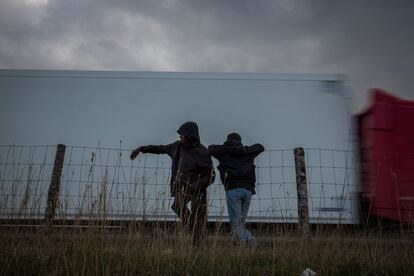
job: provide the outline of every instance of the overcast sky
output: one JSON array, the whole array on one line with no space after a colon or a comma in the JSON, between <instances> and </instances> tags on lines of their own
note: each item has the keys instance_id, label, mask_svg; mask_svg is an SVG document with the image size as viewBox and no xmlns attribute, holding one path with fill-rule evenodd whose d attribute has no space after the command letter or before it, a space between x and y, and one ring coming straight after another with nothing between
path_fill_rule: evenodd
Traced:
<instances>
[{"instance_id":1,"label":"overcast sky","mask_svg":"<svg viewBox=\"0 0 414 276\"><path fill-rule=\"evenodd\" d=\"M339 73L346 74L355 99L354 111L366 105L366 91L372 87L383 88L403 97L414 99L414 0L387 1L379 0L340 1L332 0L187 0L155 0L149 1L122 0L0 0L0 69L63 69L110 70L226 72L300 73Z\"/></svg>"}]
</instances>

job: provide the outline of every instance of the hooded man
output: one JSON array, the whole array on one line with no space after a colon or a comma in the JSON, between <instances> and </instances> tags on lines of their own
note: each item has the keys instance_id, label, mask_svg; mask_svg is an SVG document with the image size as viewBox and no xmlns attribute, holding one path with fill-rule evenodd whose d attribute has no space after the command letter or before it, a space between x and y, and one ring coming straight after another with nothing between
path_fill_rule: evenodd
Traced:
<instances>
[{"instance_id":1,"label":"hooded man","mask_svg":"<svg viewBox=\"0 0 414 276\"><path fill-rule=\"evenodd\" d=\"M252 194L255 194L255 184L256 180L254 160L260 153L264 151L264 147L260 144L255 144L251 146L244 146L241 142L241 136L237 133L230 133L223 145L211 145L208 149L210 154L217 159L220 163L218 167L220 174L221 180L224 186L226 193L226 198L229 215L230 224L236 240L245 243L254 250L257 245L257 241L245 227L245 222L249 208Z\"/></svg>"},{"instance_id":2,"label":"hooded man","mask_svg":"<svg viewBox=\"0 0 414 276\"><path fill-rule=\"evenodd\" d=\"M130 157L133 160L141 153L166 154L170 156L172 160L171 170L170 189L171 196L175 198L172 207L173 211L177 214L185 226L190 227L193 231L196 240L202 237L206 225L207 219L206 189L214 180L214 172L211 158L206 147L201 144L199 134L198 127L195 122L185 122L177 131L180 136L180 140L170 144L164 145L151 145L139 147L132 152ZM191 200L191 211L187 206Z\"/></svg>"}]
</instances>

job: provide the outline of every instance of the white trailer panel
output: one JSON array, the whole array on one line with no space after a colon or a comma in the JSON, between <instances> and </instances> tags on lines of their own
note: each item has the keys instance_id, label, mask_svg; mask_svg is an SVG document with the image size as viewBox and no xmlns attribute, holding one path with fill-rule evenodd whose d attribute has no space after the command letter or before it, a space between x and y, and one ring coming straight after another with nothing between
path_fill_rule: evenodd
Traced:
<instances>
[{"instance_id":1,"label":"white trailer panel","mask_svg":"<svg viewBox=\"0 0 414 276\"><path fill-rule=\"evenodd\" d=\"M250 221L297 222L296 188L293 147L305 147L311 222L330 223L358 223L356 164L353 140L353 124L349 109L350 100L339 75L313 75L144 72L0 70L0 145L54 145L60 143L68 145L62 182L61 213L72 216L95 208L104 191L107 199L105 210L110 216L149 217L174 217L169 207L168 183L170 160L165 156L143 155L133 162L128 159L129 150L141 145L169 143L177 139L176 129L185 121L196 121L199 126L203 145L222 143L229 132L239 132L245 144L262 143L267 150L257 158L257 194L253 199L250 214ZM43 148L32 154L33 148L3 146L0 152L3 195L14 193L10 184L27 177L28 172L17 172L10 167L12 158L15 166L19 153L23 158L42 159L38 155L47 155L48 163L53 163L53 148ZM226 209L223 189L217 176L216 181L209 189L209 219L226 219ZM21 181L15 193L15 207L23 200L28 182ZM43 176L43 193L47 192L48 178ZM9 200L2 208L14 211ZM42 211L44 202L43 198L37 206ZM42 174L48 175L45 165Z\"/></svg>"}]
</instances>

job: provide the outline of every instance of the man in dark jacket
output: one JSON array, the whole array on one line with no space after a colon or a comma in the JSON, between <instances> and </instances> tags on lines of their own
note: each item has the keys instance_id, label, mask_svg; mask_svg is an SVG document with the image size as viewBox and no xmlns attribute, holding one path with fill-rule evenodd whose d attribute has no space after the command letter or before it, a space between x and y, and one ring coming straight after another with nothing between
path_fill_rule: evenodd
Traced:
<instances>
[{"instance_id":1,"label":"man in dark jacket","mask_svg":"<svg viewBox=\"0 0 414 276\"><path fill-rule=\"evenodd\" d=\"M183 225L188 227L192 230L196 240L201 239L204 235L207 217L206 189L213 181L214 171L212 167L212 161L207 148L200 143L199 133L197 124L193 122L186 122L177 131L180 136L180 140L170 144L164 145L151 145L139 147L132 152L130 157L133 161L140 153L167 154L171 157L172 161L171 169L170 192L174 199L172 207L173 211L177 214L183 223ZM191 200L191 211L187 206Z\"/></svg>"},{"instance_id":2,"label":"man in dark jacket","mask_svg":"<svg viewBox=\"0 0 414 276\"><path fill-rule=\"evenodd\" d=\"M260 153L264 151L264 147L260 144L255 144L251 146L243 146L240 135L236 133L230 133L223 145L211 145L208 149L210 154L217 159L220 163L218 167L220 174L221 180L224 185L226 192L226 197L230 223L233 232L237 240L246 244L253 249L257 247L257 241L245 227L245 222L249 208L252 194L255 194L255 184L256 180L254 160Z\"/></svg>"}]
</instances>

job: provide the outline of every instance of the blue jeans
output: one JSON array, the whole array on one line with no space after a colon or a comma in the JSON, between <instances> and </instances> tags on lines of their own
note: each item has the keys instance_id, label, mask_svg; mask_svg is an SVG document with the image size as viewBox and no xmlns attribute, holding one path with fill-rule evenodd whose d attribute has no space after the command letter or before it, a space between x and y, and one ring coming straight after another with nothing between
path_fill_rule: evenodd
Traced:
<instances>
[{"instance_id":1,"label":"blue jeans","mask_svg":"<svg viewBox=\"0 0 414 276\"><path fill-rule=\"evenodd\" d=\"M242 188L237 188L226 191L226 195L230 224L235 237L238 241L246 243L250 247L257 245L257 242L250 232L246 229L245 224L246 219L250 204L252 195L250 191L246 189Z\"/></svg>"}]
</instances>

